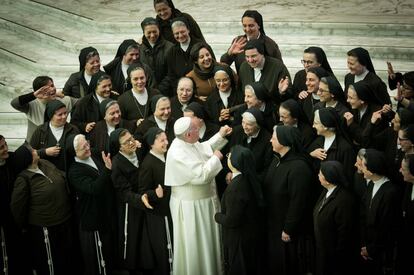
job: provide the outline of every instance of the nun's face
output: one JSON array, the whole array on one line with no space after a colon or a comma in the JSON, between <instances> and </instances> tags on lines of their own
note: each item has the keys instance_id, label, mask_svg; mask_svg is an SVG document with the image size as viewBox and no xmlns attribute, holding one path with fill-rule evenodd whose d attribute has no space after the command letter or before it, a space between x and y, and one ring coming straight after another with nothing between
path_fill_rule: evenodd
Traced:
<instances>
[{"instance_id":1,"label":"nun's face","mask_svg":"<svg viewBox=\"0 0 414 275\"><path fill-rule=\"evenodd\" d=\"M97 85L96 90L96 94L104 98L109 98L109 97L111 93L112 87L112 83L110 79L104 79Z\"/></svg>"},{"instance_id":2,"label":"nun's face","mask_svg":"<svg viewBox=\"0 0 414 275\"><path fill-rule=\"evenodd\" d=\"M175 38L177 42L182 43L186 43L189 41L190 37L190 33L186 26L177 26L172 29L174 37Z\"/></svg>"},{"instance_id":3,"label":"nun's face","mask_svg":"<svg viewBox=\"0 0 414 275\"><path fill-rule=\"evenodd\" d=\"M329 102L334 99L332 94L329 92L329 88L328 85L322 82L319 82L319 88L317 92L317 94L320 98L320 101L323 102Z\"/></svg>"},{"instance_id":4,"label":"nun's face","mask_svg":"<svg viewBox=\"0 0 414 275\"><path fill-rule=\"evenodd\" d=\"M356 161L354 165L357 169L357 173L360 174L364 173L362 171L363 167L362 164L363 160L359 157L357 155L356 160Z\"/></svg>"},{"instance_id":5,"label":"nun's face","mask_svg":"<svg viewBox=\"0 0 414 275\"><path fill-rule=\"evenodd\" d=\"M0 139L0 160L4 160L8 158L9 156L8 150L8 146L6 141L5 138L1 138L3 139Z\"/></svg>"},{"instance_id":6,"label":"nun's face","mask_svg":"<svg viewBox=\"0 0 414 275\"><path fill-rule=\"evenodd\" d=\"M362 100L360 100L355 90L351 88L348 88L348 96L347 101L351 106L352 109L359 109L363 107L364 103Z\"/></svg>"},{"instance_id":7,"label":"nun's face","mask_svg":"<svg viewBox=\"0 0 414 275\"><path fill-rule=\"evenodd\" d=\"M157 25L148 25L144 27L144 35L149 42L153 44L155 44L157 41L159 37L159 29Z\"/></svg>"},{"instance_id":8,"label":"nun's face","mask_svg":"<svg viewBox=\"0 0 414 275\"><path fill-rule=\"evenodd\" d=\"M306 72L307 72L309 68L318 67L322 64L318 63L316 56L314 53L304 53L303 56L303 60L301 61L303 65Z\"/></svg>"},{"instance_id":9,"label":"nun's face","mask_svg":"<svg viewBox=\"0 0 414 275\"><path fill-rule=\"evenodd\" d=\"M361 165L362 169L361 169L365 179L371 180L373 178L374 174L370 171L368 169L366 165L366 163L364 159L361 163Z\"/></svg>"},{"instance_id":10,"label":"nun's face","mask_svg":"<svg viewBox=\"0 0 414 275\"><path fill-rule=\"evenodd\" d=\"M167 152L168 144L168 140L166 135L165 132L162 132L155 138L154 143L155 144L151 145L152 150L159 154L164 154Z\"/></svg>"},{"instance_id":11,"label":"nun's face","mask_svg":"<svg viewBox=\"0 0 414 275\"><path fill-rule=\"evenodd\" d=\"M189 103L189 102L193 95L193 83L190 79L186 78L184 78L180 80L177 87L177 96L180 103L185 104Z\"/></svg>"},{"instance_id":12,"label":"nun's face","mask_svg":"<svg viewBox=\"0 0 414 275\"><path fill-rule=\"evenodd\" d=\"M80 159L86 159L91 156L90 146L89 141L84 138L86 137L80 137L79 139L77 148L75 148L76 156L77 157Z\"/></svg>"},{"instance_id":13,"label":"nun's face","mask_svg":"<svg viewBox=\"0 0 414 275\"><path fill-rule=\"evenodd\" d=\"M51 124L55 127L61 127L65 125L67 121L67 111L66 107L63 107L59 109L55 111L55 112L51 119Z\"/></svg>"},{"instance_id":14,"label":"nun's face","mask_svg":"<svg viewBox=\"0 0 414 275\"><path fill-rule=\"evenodd\" d=\"M319 171L318 176L320 182L323 187L325 188L330 185L328 181L326 179L321 171Z\"/></svg>"},{"instance_id":15,"label":"nun's face","mask_svg":"<svg viewBox=\"0 0 414 275\"><path fill-rule=\"evenodd\" d=\"M154 116L163 121L167 121L170 117L171 111L171 106L169 98L164 100L159 100L156 105L156 109L154 113Z\"/></svg>"},{"instance_id":16,"label":"nun's face","mask_svg":"<svg viewBox=\"0 0 414 275\"><path fill-rule=\"evenodd\" d=\"M120 108L118 104L112 104L106 111L105 116L104 118L107 123L113 127L114 127L120 123L121 119L121 113Z\"/></svg>"},{"instance_id":17,"label":"nun's face","mask_svg":"<svg viewBox=\"0 0 414 275\"><path fill-rule=\"evenodd\" d=\"M100 57L99 55L95 55L91 57L87 60L87 61L85 65L85 72L89 75L91 76L96 73L100 70L101 63L100 62Z\"/></svg>"},{"instance_id":18,"label":"nun's face","mask_svg":"<svg viewBox=\"0 0 414 275\"><path fill-rule=\"evenodd\" d=\"M144 92L146 84L146 76L144 70L140 69L139 69L132 71L130 74L131 83L133 87L133 89L137 92Z\"/></svg>"},{"instance_id":19,"label":"nun's face","mask_svg":"<svg viewBox=\"0 0 414 275\"><path fill-rule=\"evenodd\" d=\"M297 119L293 118L291 115L290 111L286 109L281 106L280 108L279 106L279 114L280 122L284 123L282 124L285 125L293 126L297 123Z\"/></svg>"},{"instance_id":20,"label":"nun's face","mask_svg":"<svg viewBox=\"0 0 414 275\"><path fill-rule=\"evenodd\" d=\"M248 17L243 17L242 20L243 30L249 39L257 39L260 33L260 27L254 18Z\"/></svg>"},{"instance_id":21,"label":"nun's face","mask_svg":"<svg viewBox=\"0 0 414 275\"><path fill-rule=\"evenodd\" d=\"M247 108L258 107L258 108L262 105L262 101L258 100L254 92L249 89L245 89L245 96L244 100L247 105Z\"/></svg>"},{"instance_id":22,"label":"nun's face","mask_svg":"<svg viewBox=\"0 0 414 275\"><path fill-rule=\"evenodd\" d=\"M403 176L405 182L408 182L413 183L414 181L414 175L411 174L409 170L409 164L407 160L403 159L401 165L400 172Z\"/></svg>"},{"instance_id":23,"label":"nun's face","mask_svg":"<svg viewBox=\"0 0 414 275\"><path fill-rule=\"evenodd\" d=\"M242 125L244 132L247 136L254 136L260 129L257 124L258 123L250 121L245 118L243 118L242 121Z\"/></svg>"},{"instance_id":24,"label":"nun's face","mask_svg":"<svg viewBox=\"0 0 414 275\"><path fill-rule=\"evenodd\" d=\"M277 136L274 130L272 137L270 141L271 142L273 151L277 153L281 153L283 151L284 147L284 146L280 144L277 138Z\"/></svg>"},{"instance_id":25,"label":"nun's face","mask_svg":"<svg viewBox=\"0 0 414 275\"><path fill-rule=\"evenodd\" d=\"M197 63L201 70L209 70L212 65L212 56L208 49L204 48L199 49L199 53Z\"/></svg>"},{"instance_id":26,"label":"nun's face","mask_svg":"<svg viewBox=\"0 0 414 275\"><path fill-rule=\"evenodd\" d=\"M139 50L135 48L133 48L128 51L128 53L127 51L123 57L122 63L126 65L130 65L137 62L139 59Z\"/></svg>"},{"instance_id":27,"label":"nun's face","mask_svg":"<svg viewBox=\"0 0 414 275\"><path fill-rule=\"evenodd\" d=\"M398 137L397 144L401 146L401 150L406 153L408 153L412 152L414 146L412 142L408 139L404 130L399 130L398 133Z\"/></svg>"},{"instance_id":28,"label":"nun's face","mask_svg":"<svg viewBox=\"0 0 414 275\"><path fill-rule=\"evenodd\" d=\"M170 7L165 3L157 3L154 8L155 8L155 11L159 17L163 20L167 20L170 19L171 15L172 15L172 11L171 7Z\"/></svg>"},{"instance_id":29,"label":"nun's face","mask_svg":"<svg viewBox=\"0 0 414 275\"><path fill-rule=\"evenodd\" d=\"M307 72L306 79L306 81L307 91L311 93L315 93L317 92L319 88L319 84L320 80L318 76L315 74L311 72Z\"/></svg>"},{"instance_id":30,"label":"nun's face","mask_svg":"<svg viewBox=\"0 0 414 275\"><path fill-rule=\"evenodd\" d=\"M219 71L215 73L214 77L217 87L217 89L221 92L227 92L230 90L231 86L231 81L229 76L226 72L222 71Z\"/></svg>"},{"instance_id":31,"label":"nun's face","mask_svg":"<svg viewBox=\"0 0 414 275\"><path fill-rule=\"evenodd\" d=\"M263 65L264 57L264 55L260 54L257 49L253 48L255 49L249 49L245 51L245 57L247 62L251 67L252 68L256 68L262 65Z\"/></svg>"},{"instance_id":32,"label":"nun's face","mask_svg":"<svg viewBox=\"0 0 414 275\"><path fill-rule=\"evenodd\" d=\"M128 132L119 139L120 149L120 151L128 155L130 155L136 151L137 147L137 143L133 136Z\"/></svg>"},{"instance_id":33,"label":"nun's face","mask_svg":"<svg viewBox=\"0 0 414 275\"><path fill-rule=\"evenodd\" d=\"M365 70L365 66L361 65L359 62L357 57L352 56L348 56L347 59L347 65L349 70L352 75L361 75Z\"/></svg>"},{"instance_id":34,"label":"nun's face","mask_svg":"<svg viewBox=\"0 0 414 275\"><path fill-rule=\"evenodd\" d=\"M327 128L322 124L319 117L315 115L314 119L313 126L317 132L317 134L322 136L327 132Z\"/></svg>"},{"instance_id":35,"label":"nun's face","mask_svg":"<svg viewBox=\"0 0 414 275\"><path fill-rule=\"evenodd\" d=\"M400 121L401 123L400 117L398 113L395 113L395 115L391 122L392 122L393 126L393 130L395 131L399 131L401 127Z\"/></svg>"}]
</instances>

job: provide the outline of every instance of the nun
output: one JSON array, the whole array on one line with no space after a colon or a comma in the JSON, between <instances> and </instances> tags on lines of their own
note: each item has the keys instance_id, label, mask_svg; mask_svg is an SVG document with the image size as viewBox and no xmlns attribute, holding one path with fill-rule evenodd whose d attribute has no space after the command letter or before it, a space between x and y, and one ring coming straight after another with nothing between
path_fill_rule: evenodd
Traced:
<instances>
[{"instance_id":1,"label":"nun","mask_svg":"<svg viewBox=\"0 0 414 275\"><path fill-rule=\"evenodd\" d=\"M334 78L334 74L328 61L325 53L323 49L315 46L312 46L305 49L303 54L303 58L301 62L305 68L296 73L294 77L293 84L293 92L296 97L301 91L307 91L306 80L306 76L309 69L315 67L321 67L327 71Z\"/></svg>"},{"instance_id":2,"label":"nun","mask_svg":"<svg viewBox=\"0 0 414 275\"><path fill-rule=\"evenodd\" d=\"M381 106L385 104L391 104L390 96L388 93L387 86L376 73L369 53L365 48L358 47L351 50L347 52L347 62L349 73L345 77L344 83L345 85L345 92L347 95L349 86L356 83L361 81L367 84L374 93L374 95L379 101Z\"/></svg>"},{"instance_id":3,"label":"nun","mask_svg":"<svg viewBox=\"0 0 414 275\"><path fill-rule=\"evenodd\" d=\"M77 127L67 122L68 113L65 104L58 100L52 100L46 104L45 115L45 123L37 127L30 141L31 146L38 151L38 154L41 159L46 159L52 163L59 169L63 171L65 170L65 159L64 155L65 151L66 139L70 134L78 134L79 132Z\"/></svg>"},{"instance_id":4,"label":"nun","mask_svg":"<svg viewBox=\"0 0 414 275\"><path fill-rule=\"evenodd\" d=\"M161 95L155 95L151 100L150 106L153 113L152 115L142 121L136 130L135 135L143 144L144 140L144 136L148 129L152 127L157 127L163 130L166 134L170 143L175 137L173 128L175 120L171 117L171 102L169 98L165 96ZM146 153L150 149L144 146Z\"/></svg>"},{"instance_id":5,"label":"nun","mask_svg":"<svg viewBox=\"0 0 414 275\"><path fill-rule=\"evenodd\" d=\"M144 119L151 115L152 113L150 106L151 98L156 95L159 94L159 90L147 86L148 76L148 70L140 64L134 64L128 67L127 73L130 80L132 84L132 87L121 95L118 99L122 114L125 119L131 121L135 122L137 126Z\"/></svg>"},{"instance_id":6,"label":"nun","mask_svg":"<svg viewBox=\"0 0 414 275\"><path fill-rule=\"evenodd\" d=\"M171 110L172 114L171 114L174 119L178 119L183 116L183 113L186 107L191 103L196 101L195 96L196 91L195 88L196 86L194 80L188 77L184 76L179 79L175 96L171 98Z\"/></svg>"},{"instance_id":7,"label":"nun","mask_svg":"<svg viewBox=\"0 0 414 275\"><path fill-rule=\"evenodd\" d=\"M402 229L398 239L397 246L397 259L396 270L397 274L407 275L411 273L412 269L412 248L414 244L414 237L412 233L414 230L414 161L414 154L407 155L402 162L400 171L404 178L405 184L406 182L405 190L402 202L402 212L403 216Z\"/></svg>"},{"instance_id":8,"label":"nun","mask_svg":"<svg viewBox=\"0 0 414 275\"><path fill-rule=\"evenodd\" d=\"M185 75L190 72L193 68L193 63L191 59L191 52L193 47L198 43L203 41L192 36L188 21L183 17L175 17L171 22L171 28L173 33L178 33L180 34L175 36L175 44L170 50L167 58L168 74L159 84L161 88L161 92L168 97L172 97L177 87L178 80Z\"/></svg>"},{"instance_id":9,"label":"nun","mask_svg":"<svg viewBox=\"0 0 414 275\"><path fill-rule=\"evenodd\" d=\"M197 124L198 122L199 132L199 137L200 137L199 141L202 142L208 140L218 132L220 128L219 126L209 121L209 118L204 106L197 102L192 102L194 103L191 103L185 108L184 113L184 117L196 118Z\"/></svg>"},{"instance_id":10,"label":"nun","mask_svg":"<svg viewBox=\"0 0 414 275\"><path fill-rule=\"evenodd\" d=\"M315 132L303 111L300 105L296 100L292 99L287 100L282 102L279 108L279 114L280 124L287 126L292 126L298 128L301 134L303 148L307 148L313 141L317 137Z\"/></svg>"},{"instance_id":11,"label":"nun","mask_svg":"<svg viewBox=\"0 0 414 275\"><path fill-rule=\"evenodd\" d=\"M344 275L351 274L357 271L356 266L359 254L358 241L358 204L355 198L345 187L349 184L343 172L344 168L339 161L325 161L321 163L318 177L321 185L324 189L315 205L313 212L314 229L316 253L316 275Z\"/></svg>"},{"instance_id":12,"label":"nun","mask_svg":"<svg viewBox=\"0 0 414 275\"><path fill-rule=\"evenodd\" d=\"M136 128L135 123L127 120L123 119L119 104L116 100L110 99L104 99L99 105L99 110L101 115L103 119L97 122L95 126L90 133L89 137L90 145L95 151L100 152L104 151L108 154L108 145L110 135L115 129L122 128L128 129L130 132L134 132Z\"/></svg>"},{"instance_id":13,"label":"nun","mask_svg":"<svg viewBox=\"0 0 414 275\"><path fill-rule=\"evenodd\" d=\"M387 162L387 172L391 180L399 189L402 195L406 185L399 170L403 158L405 154L410 154L414 152L412 145L414 141L414 136L408 133L414 133L414 129L412 126L408 131L408 126L414 123L414 113L406 108L399 108L395 113L392 122L392 126L386 128L382 131L376 134L371 135L373 146L373 148L383 152L386 156ZM377 117L377 119L382 119L383 114L381 112ZM372 125L376 125L371 122L368 126L370 130Z\"/></svg>"},{"instance_id":14,"label":"nun","mask_svg":"<svg viewBox=\"0 0 414 275\"><path fill-rule=\"evenodd\" d=\"M171 26L172 21L176 18L183 17L188 23L188 29L190 33L192 38L202 41L206 41L205 40L202 33L200 28L197 23L191 15L187 13L182 12L175 7L172 0L154 0L153 5L154 5L154 9L157 14L156 19L159 25L161 37L172 43L177 43L174 36Z\"/></svg>"},{"instance_id":15,"label":"nun","mask_svg":"<svg viewBox=\"0 0 414 275\"><path fill-rule=\"evenodd\" d=\"M26 232L28 242L27 249L29 250L32 268L36 274L46 275L47 274L76 274L80 270L76 270L75 258L76 256L72 226L72 212L69 197L68 188L64 173L50 162L40 158L36 151L27 144L23 144L15 151L14 166L17 174L11 198L10 207L14 219L20 230Z\"/></svg>"},{"instance_id":16,"label":"nun","mask_svg":"<svg viewBox=\"0 0 414 275\"><path fill-rule=\"evenodd\" d=\"M117 225L117 242L116 249L120 266L124 269L128 270L130 273L137 272L141 269L151 269L153 265L152 257L148 258L150 254L147 238L143 231L144 215L143 209L144 207L138 189L140 180L139 173L141 167L138 154L141 145L131 134L127 129L122 128L118 128L111 133L109 139L109 148L112 158L112 173L111 175L113 186L116 192L116 208L118 220Z\"/></svg>"},{"instance_id":17,"label":"nun","mask_svg":"<svg viewBox=\"0 0 414 275\"><path fill-rule=\"evenodd\" d=\"M110 158L110 154L101 153L101 160L92 156L90 146L84 135L80 134L70 136L66 141L66 153L68 169L66 170L69 183L73 188L77 198L75 207L78 211L79 233L81 252L84 264L84 274L90 275L103 274L111 274L113 267L115 256L114 244L115 234L116 213L114 207L114 189L111 180L111 176L112 162Z\"/></svg>"},{"instance_id":18,"label":"nun","mask_svg":"<svg viewBox=\"0 0 414 275\"><path fill-rule=\"evenodd\" d=\"M347 100L352 110L344 114L348 130L350 137L356 145L364 148L372 146L372 142L368 135L375 134L381 131L388 126L388 122L385 118L371 127L375 128L370 131L367 129L372 117L373 113L382 109L382 105L379 105L380 103L374 95L369 85L364 82L357 82L349 86L348 91Z\"/></svg>"},{"instance_id":19,"label":"nun","mask_svg":"<svg viewBox=\"0 0 414 275\"><path fill-rule=\"evenodd\" d=\"M221 126L226 125L231 125L234 119L234 114L236 110L244 105L243 95L238 86L235 72L228 66L217 64L214 69L214 74L215 88L212 93L207 99L206 103L206 108L213 122Z\"/></svg>"},{"instance_id":20,"label":"nun","mask_svg":"<svg viewBox=\"0 0 414 275\"><path fill-rule=\"evenodd\" d=\"M328 107L334 108L341 118L342 118L345 113L349 111L346 101L345 95L339 82L332 76L322 77L319 83L319 88L317 92L317 96L319 97L320 102L317 103L314 108L316 110Z\"/></svg>"},{"instance_id":21,"label":"nun","mask_svg":"<svg viewBox=\"0 0 414 275\"><path fill-rule=\"evenodd\" d=\"M26 251L24 244L22 232L18 228L11 212L10 203L15 181L16 175L14 167L14 152L9 151L9 148L6 139L0 134L0 207L1 211L0 220L0 240L2 248L0 255L0 269L6 274L18 274L27 275L32 274L31 267L23 264L21 258L27 259L30 257L24 254Z\"/></svg>"},{"instance_id":22,"label":"nun","mask_svg":"<svg viewBox=\"0 0 414 275\"><path fill-rule=\"evenodd\" d=\"M263 213L264 201L262 189L262 185L258 179L254 166L255 160L252 151L240 145L237 145L232 148L227 160L228 166L232 172L232 178L230 183L224 193L221 202L221 211L216 213L214 217L216 222L222 226L223 230L223 242L224 254L225 274L246 274L261 274L263 249L262 245L263 227Z\"/></svg>"},{"instance_id":23,"label":"nun","mask_svg":"<svg viewBox=\"0 0 414 275\"><path fill-rule=\"evenodd\" d=\"M230 142L231 146L240 145L251 150L255 161L255 171L259 179L263 181L264 176L273 158L273 154L271 145L269 142L272 136L265 127L262 112L257 108L253 107L246 110L242 115L242 125L234 127Z\"/></svg>"},{"instance_id":24,"label":"nun","mask_svg":"<svg viewBox=\"0 0 414 275\"><path fill-rule=\"evenodd\" d=\"M267 88L260 82L256 82L245 86L244 91L244 101L247 105L242 108L238 109L235 114L235 118L233 122L233 126L240 125L242 121L242 114L248 109L254 107L259 108L262 114L264 121L264 128L271 132L273 128L278 122L277 115L275 111L276 107L269 97Z\"/></svg>"},{"instance_id":25,"label":"nun","mask_svg":"<svg viewBox=\"0 0 414 275\"><path fill-rule=\"evenodd\" d=\"M142 43L140 46L140 61L143 63L148 65L154 73L155 78L157 83L160 83L163 78L167 75L167 55L168 51L172 48L174 44L163 37L161 33L161 28L159 22L155 18L151 17L147 17L141 22L141 26L143 34L142 39ZM167 29L171 30L170 25Z\"/></svg>"},{"instance_id":26,"label":"nun","mask_svg":"<svg viewBox=\"0 0 414 275\"><path fill-rule=\"evenodd\" d=\"M353 178L355 170L354 166L356 155L353 144L351 142L348 138L341 125L340 118L335 110L329 107L318 110L315 111L315 116L313 126L316 130L318 136L307 149L310 155L313 159L313 164L315 168L315 171L319 171L321 163L325 161L339 161L343 166L347 182L351 182Z\"/></svg>"},{"instance_id":27,"label":"nun","mask_svg":"<svg viewBox=\"0 0 414 275\"><path fill-rule=\"evenodd\" d=\"M240 66L245 60L244 47L248 41L256 39L260 40L264 45L264 55L278 59L283 62L280 50L276 42L266 35L265 33L262 15L256 10L246 10L242 16L241 21L245 35L241 35L234 38L231 45L227 51L227 52L222 55L220 61L225 63L230 66L234 61L237 72L239 72Z\"/></svg>"},{"instance_id":28,"label":"nun","mask_svg":"<svg viewBox=\"0 0 414 275\"><path fill-rule=\"evenodd\" d=\"M152 127L147 132L144 137L146 143L151 148L149 152L142 163L139 174L140 180L138 186L138 191L141 196L141 200L145 207L145 213L144 232L147 232L149 241L151 254L154 260L154 266L151 274L169 275L172 270L172 235L172 220L169 205L169 201L172 187L164 185L165 159L169 142L164 131L156 127Z\"/></svg>"},{"instance_id":29,"label":"nun","mask_svg":"<svg viewBox=\"0 0 414 275\"><path fill-rule=\"evenodd\" d=\"M192 78L196 85L196 96L200 101L205 102L210 95L213 91L215 87L214 76L214 69L217 63L215 59L214 53L210 45L203 42L199 42L192 47L190 54L191 60L193 63L193 69L185 76Z\"/></svg>"},{"instance_id":30,"label":"nun","mask_svg":"<svg viewBox=\"0 0 414 275\"><path fill-rule=\"evenodd\" d=\"M397 229L400 219L401 202L399 198L398 191L393 183L384 175L387 169L385 155L381 152L374 149L366 149L362 161L362 170L364 177L368 183L368 187L362 200L360 226L361 226L361 242L360 249L361 263L361 270L363 274L380 274L385 270L392 270L393 267L395 244L397 237Z\"/></svg>"},{"instance_id":31,"label":"nun","mask_svg":"<svg viewBox=\"0 0 414 275\"><path fill-rule=\"evenodd\" d=\"M117 93L117 95L121 95L132 87L127 71L131 65L136 64L144 68L147 73L147 80L146 84L150 87L155 88L157 85L156 80L150 67L140 61L139 44L135 40L131 39L125 39L120 45L114 58L111 62L104 66L104 69L107 74L110 75L113 83L113 88Z\"/></svg>"},{"instance_id":32,"label":"nun","mask_svg":"<svg viewBox=\"0 0 414 275\"><path fill-rule=\"evenodd\" d=\"M310 267L306 264L312 261L306 253L312 250L311 237L311 226L312 208L316 200L315 187L315 175L303 152L299 130L293 126L284 126L275 126L271 140L272 147L276 155L269 167L264 183L264 192L266 205L267 219L266 225L267 233L267 272L264 274L302 274L310 271Z\"/></svg>"},{"instance_id":33,"label":"nun","mask_svg":"<svg viewBox=\"0 0 414 275\"><path fill-rule=\"evenodd\" d=\"M89 94L80 99L77 103L74 109L71 114L71 123L75 125L79 129L82 134L89 134L95 126L97 122L103 119L103 115L100 111L99 105L102 101L111 97L112 99L112 82L110 76L109 76L103 72L99 72L93 75L89 87L90 91Z\"/></svg>"},{"instance_id":34,"label":"nun","mask_svg":"<svg viewBox=\"0 0 414 275\"><path fill-rule=\"evenodd\" d=\"M328 72L327 72L321 67L315 67L308 69L306 76L306 81L307 91L302 91L299 95L299 101L305 114L308 118L309 121L313 121L315 108L315 105L320 102L320 98L317 94L319 89L319 85L321 78L329 76Z\"/></svg>"},{"instance_id":35,"label":"nun","mask_svg":"<svg viewBox=\"0 0 414 275\"><path fill-rule=\"evenodd\" d=\"M101 67L99 51L93 47L87 47L80 50L79 61L80 66L79 71L71 74L69 78L66 82L63 89L63 93L67 96L69 96L77 98L81 98L89 93L89 86L93 75L100 71L100 65Z\"/></svg>"}]
</instances>

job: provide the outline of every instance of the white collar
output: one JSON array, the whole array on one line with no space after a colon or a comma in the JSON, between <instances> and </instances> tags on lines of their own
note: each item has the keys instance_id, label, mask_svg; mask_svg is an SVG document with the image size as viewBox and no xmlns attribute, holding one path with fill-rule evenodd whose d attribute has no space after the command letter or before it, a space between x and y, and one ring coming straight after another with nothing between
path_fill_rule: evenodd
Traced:
<instances>
[{"instance_id":1,"label":"white collar","mask_svg":"<svg viewBox=\"0 0 414 275\"><path fill-rule=\"evenodd\" d=\"M96 93L95 94L97 98L99 103L100 103L104 100L108 98L106 98L102 97Z\"/></svg>"},{"instance_id":2,"label":"white collar","mask_svg":"<svg viewBox=\"0 0 414 275\"><path fill-rule=\"evenodd\" d=\"M157 153L151 149L150 152L152 155L161 160L161 161L165 163L165 156L166 155Z\"/></svg>"},{"instance_id":3,"label":"white collar","mask_svg":"<svg viewBox=\"0 0 414 275\"><path fill-rule=\"evenodd\" d=\"M327 192L325 197L328 198L333 192L337 186L334 186L330 188L327 188L328 191Z\"/></svg>"},{"instance_id":4,"label":"white collar","mask_svg":"<svg viewBox=\"0 0 414 275\"><path fill-rule=\"evenodd\" d=\"M237 172L233 172L232 175L232 180L239 175L243 174L239 171L235 171Z\"/></svg>"},{"instance_id":5,"label":"white collar","mask_svg":"<svg viewBox=\"0 0 414 275\"><path fill-rule=\"evenodd\" d=\"M335 133L334 135L327 137L324 138L324 149L325 151L329 150L333 143L336 137Z\"/></svg>"},{"instance_id":6,"label":"white collar","mask_svg":"<svg viewBox=\"0 0 414 275\"><path fill-rule=\"evenodd\" d=\"M167 121L165 121L158 119L154 114L154 118L155 120L157 125L161 130L166 131L166 127Z\"/></svg>"}]
</instances>

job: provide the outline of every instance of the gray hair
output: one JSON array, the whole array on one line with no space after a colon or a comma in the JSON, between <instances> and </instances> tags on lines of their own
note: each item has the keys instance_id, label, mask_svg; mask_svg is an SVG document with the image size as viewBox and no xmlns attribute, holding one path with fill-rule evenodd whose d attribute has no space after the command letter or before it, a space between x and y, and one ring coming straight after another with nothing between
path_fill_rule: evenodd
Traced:
<instances>
[{"instance_id":1,"label":"gray hair","mask_svg":"<svg viewBox=\"0 0 414 275\"><path fill-rule=\"evenodd\" d=\"M180 20L173 22L171 25L171 29L174 29L176 27L186 27L188 30L188 28L187 24L182 21L178 21Z\"/></svg>"}]
</instances>

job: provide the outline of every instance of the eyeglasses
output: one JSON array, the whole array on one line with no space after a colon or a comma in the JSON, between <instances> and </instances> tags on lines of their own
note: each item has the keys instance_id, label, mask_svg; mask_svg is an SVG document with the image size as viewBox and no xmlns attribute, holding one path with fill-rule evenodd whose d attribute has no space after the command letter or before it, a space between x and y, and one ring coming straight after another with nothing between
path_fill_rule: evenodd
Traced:
<instances>
[{"instance_id":1,"label":"eyeglasses","mask_svg":"<svg viewBox=\"0 0 414 275\"><path fill-rule=\"evenodd\" d=\"M310 60L301 60L301 62L304 66L305 64L310 65L314 63L314 62Z\"/></svg>"},{"instance_id":2,"label":"eyeglasses","mask_svg":"<svg viewBox=\"0 0 414 275\"><path fill-rule=\"evenodd\" d=\"M119 144L124 145L130 145L135 143L135 140L133 136L130 137L130 138Z\"/></svg>"},{"instance_id":3,"label":"eyeglasses","mask_svg":"<svg viewBox=\"0 0 414 275\"><path fill-rule=\"evenodd\" d=\"M330 91L329 90L325 90L320 88L319 87L318 92L323 93L330 93Z\"/></svg>"}]
</instances>

